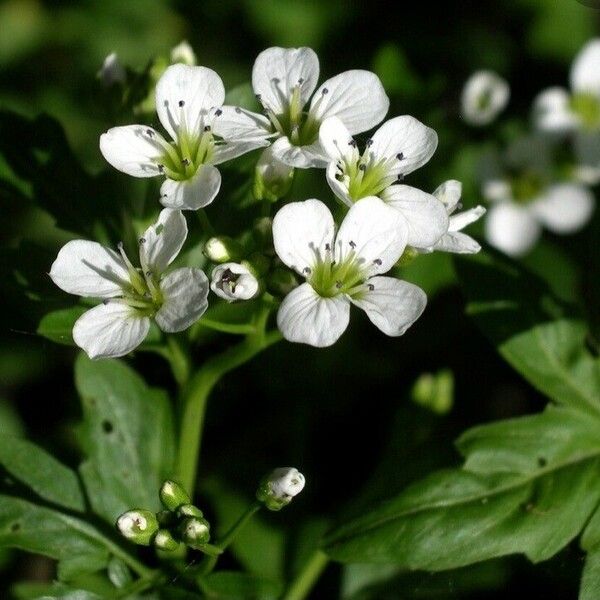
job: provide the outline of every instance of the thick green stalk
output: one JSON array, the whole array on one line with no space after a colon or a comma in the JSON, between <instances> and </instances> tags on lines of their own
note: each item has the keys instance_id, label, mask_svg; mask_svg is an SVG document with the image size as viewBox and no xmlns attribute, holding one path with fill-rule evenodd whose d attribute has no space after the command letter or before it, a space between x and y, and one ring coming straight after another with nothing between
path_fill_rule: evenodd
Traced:
<instances>
[{"instance_id":1,"label":"thick green stalk","mask_svg":"<svg viewBox=\"0 0 600 600\"><path fill-rule=\"evenodd\" d=\"M326 567L329 559L326 554L317 549L312 555L292 583L281 600L304 600L308 595Z\"/></svg>"}]
</instances>

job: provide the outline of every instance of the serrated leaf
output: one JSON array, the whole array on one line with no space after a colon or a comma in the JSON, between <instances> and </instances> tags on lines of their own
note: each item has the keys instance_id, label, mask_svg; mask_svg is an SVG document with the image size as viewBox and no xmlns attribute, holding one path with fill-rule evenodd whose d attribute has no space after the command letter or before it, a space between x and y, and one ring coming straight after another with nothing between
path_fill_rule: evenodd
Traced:
<instances>
[{"instance_id":1,"label":"serrated leaf","mask_svg":"<svg viewBox=\"0 0 600 600\"><path fill-rule=\"evenodd\" d=\"M0 435L0 465L17 480L29 487L41 498L50 502L75 511L84 511L85 503L79 481L74 471L65 466L41 448L25 439L12 436Z\"/></svg>"},{"instance_id":2,"label":"serrated leaf","mask_svg":"<svg viewBox=\"0 0 600 600\"><path fill-rule=\"evenodd\" d=\"M281 582L271 580L240 572L228 571L220 571L211 574L201 579L199 583L207 598L218 600L274 600L280 597L283 590L283 586Z\"/></svg>"},{"instance_id":3,"label":"serrated leaf","mask_svg":"<svg viewBox=\"0 0 600 600\"><path fill-rule=\"evenodd\" d=\"M152 510L160 510L158 491L163 480L171 475L174 453L174 434L171 408L167 395L161 390L149 388L137 373L121 361L113 360L91 361L82 354L76 361L75 373L76 385L80 395L84 417L83 435L88 459L81 467L81 474L89 494L94 510L112 523L122 512L137 507Z\"/></svg>"}]
</instances>

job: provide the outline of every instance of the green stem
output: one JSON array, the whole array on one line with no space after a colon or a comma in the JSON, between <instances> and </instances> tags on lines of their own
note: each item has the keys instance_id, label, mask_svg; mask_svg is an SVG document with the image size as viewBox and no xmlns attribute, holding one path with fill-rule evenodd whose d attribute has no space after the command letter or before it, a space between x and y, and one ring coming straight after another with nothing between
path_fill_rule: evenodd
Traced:
<instances>
[{"instance_id":1,"label":"green stem","mask_svg":"<svg viewBox=\"0 0 600 600\"><path fill-rule=\"evenodd\" d=\"M173 375L178 385L182 387L188 382L190 374L190 364L189 355L183 347L180 339L174 335L167 335L168 353L168 360L170 364Z\"/></svg>"},{"instance_id":2,"label":"green stem","mask_svg":"<svg viewBox=\"0 0 600 600\"><path fill-rule=\"evenodd\" d=\"M302 600L306 598L324 570L327 565L329 558L322 551L318 550L313 553L300 572L291 584L285 595L283 596L282 600Z\"/></svg>"},{"instance_id":3,"label":"green stem","mask_svg":"<svg viewBox=\"0 0 600 600\"><path fill-rule=\"evenodd\" d=\"M186 491L193 497L203 427L208 398L214 386L225 374L247 362L260 352L282 338L278 331L273 331L265 334L265 327L270 308L266 306L259 317L255 332L249 335L240 343L231 347L226 351L207 360L191 379L184 389L182 395L182 407L177 476Z\"/></svg>"}]
</instances>

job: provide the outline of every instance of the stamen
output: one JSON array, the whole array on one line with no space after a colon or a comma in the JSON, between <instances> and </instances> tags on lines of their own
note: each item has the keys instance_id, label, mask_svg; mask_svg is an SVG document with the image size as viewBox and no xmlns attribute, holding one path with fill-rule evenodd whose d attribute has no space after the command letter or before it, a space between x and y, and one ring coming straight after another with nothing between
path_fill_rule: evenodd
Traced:
<instances>
[{"instance_id":1,"label":"stamen","mask_svg":"<svg viewBox=\"0 0 600 600\"><path fill-rule=\"evenodd\" d=\"M373 284L369 283L368 285L367 283L367 287L369 291L374 291L375 287Z\"/></svg>"},{"instance_id":2,"label":"stamen","mask_svg":"<svg viewBox=\"0 0 600 600\"><path fill-rule=\"evenodd\" d=\"M399 161L402 161L404 158L404 154L401 152L397 154L396 157Z\"/></svg>"},{"instance_id":3,"label":"stamen","mask_svg":"<svg viewBox=\"0 0 600 600\"><path fill-rule=\"evenodd\" d=\"M322 93L321 91L322 95L325 95L329 93L329 92L328 88L323 88Z\"/></svg>"},{"instance_id":4,"label":"stamen","mask_svg":"<svg viewBox=\"0 0 600 600\"><path fill-rule=\"evenodd\" d=\"M352 249L355 249L356 248L356 244L355 242L351 240L350 242L349 240L349 244Z\"/></svg>"},{"instance_id":5,"label":"stamen","mask_svg":"<svg viewBox=\"0 0 600 600\"><path fill-rule=\"evenodd\" d=\"M155 132L151 129L146 129L146 134L150 137L152 138L153 137Z\"/></svg>"},{"instance_id":6,"label":"stamen","mask_svg":"<svg viewBox=\"0 0 600 600\"><path fill-rule=\"evenodd\" d=\"M382 264L382 260L378 258L377 258L373 260L373 264L378 265L376 266L381 266Z\"/></svg>"},{"instance_id":7,"label":"stamen","mask_svg":"<svg viewBox=\"0 0 600 600\"><path fill-rule=\"evenodd\" d=\"M216 117L221 116L222 112L224 112L220 109L218 109L215 111L215 115ZM238 106L237 108L239 108Z\"/></svg>"},{"instance_id":8,"label":"stamen","mask_svg":"<svg viewBox=\"0 0 600 600\"><path fill-rule=\"evenodd\" d=\"M343 286L342 282L338 280L337 282L336 280L335 286L337 289L341 289Z\"/></svg>"},{"instance_id":9,"label":"stamen","mask_svg":"<svg viewBox=\"0 0 600 600\"><path fill-rule=\"evenodd\" d=\"M366 147L370 147L373 143L373 141L370 137L366 142Z\"/></svg>"},{"instance_id":10,"label":"stamen","mask_svg":"<svg viewBox=\"0 0 600 600\"><path fill-rule=\"evenodd\" d=\"M397 179L397 181L402 182L404 179L404 175L402 174L398 174Z\"/></svg>"},{"instance_id":11,"label":"stamen","mask_svg":"<svg viewBox=\"0 0 600 600\"><path fill-rule=\"evenodd\" d=\"M147 240L143 237L139 238L139 244L141 245L145 243L146 241Z\"/></svg>"},{"instance_id":12,"label":"stamen","mask_svg":"<svg viewBox=\"0 0 600 600\"><path fill-rule=\"evenodd\" d=\"M183 100L179 100L178 105L179 107L183 107L185 105L185 101Z\"/></svg>"},{"instance_id":13,"label":"stamen","mask_svg":"<svg viewBox=\"0 0 600 600\"><path fill-rule=\"evenodd\" d=\"M312 271L311 270L309 267L304 267L303 269L303 273L308 274L306 275L310 275Z\"/></svg>"},{"instance_id":14,"label":"stamen","mask_svg":"<svg viewBox=\"0 0 600 600\"><path fill-rule=\"evenodd\" d=\"M204 128L204 131L207 132L211 131L211 127L210 125L206 125Z\"/></svg>"}]
</instances>

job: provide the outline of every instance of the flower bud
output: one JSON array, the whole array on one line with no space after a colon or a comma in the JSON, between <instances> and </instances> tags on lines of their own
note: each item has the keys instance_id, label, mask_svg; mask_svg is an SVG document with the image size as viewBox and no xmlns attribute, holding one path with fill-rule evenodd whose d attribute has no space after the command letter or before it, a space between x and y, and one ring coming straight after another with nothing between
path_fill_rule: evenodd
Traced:
<instances>
[{"instance_id":1,"label":"flower bud","mask_svg":"<svg viewBox=\"0 0 600 600\"><path fill-rule=\"evenodd\" d=\"M289 166L275 158L273 153L271 147L267 147L263 152L256 165L253 190L254 197L258 200L267 200L274 202L286 195L290 189L293 181L294 172L294 168Z\"/></svg>"},{"instance_id":2,"label":"flower bud","mask_svg":"<svg viewBox=\"0 0 600 600\"><path fill-rule=\"evenodd\" d=\"M117 54L113 52L106 57L101 68L98 72L97 75L103 85L108 88L116 84L124 83L126 80L126 72L119 60Z\"/></svg>"},{"instance_id":3,"label":"flower bud","mask_svg":"<svg viewBox=\"0 0 600 600\"><path fill-rule=\"evenodd\" d=\"M191 504L183 504L177 509L177 513L178 517L192 517L203 518L203 512L195 506Z\"/></svg>"},{"instance_id":4,"label":"flower bud","mask_svg":"<svg viewBox=\"0 0 600 600\"><path fill-rule=\"evenodd\" d=\"M154 544L156 548L161 550L170 552L174 551L178 548L180 544L173 536L169 530L165 529L160 529L157 533L154 539Z\"/></svg>"},{"instance_id":5,"label":"flower bud","mask_svg":"<svg viewBox=\"0 0 600 600\"><path fill-rule=\"evenodd\" d=\"M135 509L123 513L118 519L116 525L122 535L129 540L140 545L149 545L159 528L158 522L155 515L151 511L140 509Z\"/></svg>"},{"instance_id":6,"label":"flower bud","mask_svg":"<svg viewBox=\"0 0 600 600\"><path fill-rule=\"evenodd\" d=\"M204 249L204 253L212 262L219 263L223 263L231 261L240 260L242 256L242 249L239 243L227 236L222 236L218 237L211 237L206 243Z\"/></svg>"},{"instance_id":7,"label":"flower bud","mask_svg":"<svg viewBox=\"0 0 600 600\"><path fill-rule=\"evenodd\" d=\"M189 496L179 484L171 480L166 480L162 486L159 493L161 501L166 508L171 511L175 510L180 506L184 504L189 504L190 500Z\"/></svg>"},{"instance_id":8,"label":"flower bud","mask_svg":"<svg viewBox=\"0 0 600 600\"><path fill-rule=\"evenodd\" d=\"M229 262L218 266L213 270L211 280L211 290L220 297L231 302L237 300L247 300L253 297L258 293L259 287L259 282L251 271L245 266L241 264Z\"/></svg>"},{"instance_id":9,"label":"flower bud","mask_svg":"<svg viewBox=\"0 0 600 600\"><path fill-rule=\"evenodd\" d=\"M506 106L510 96L510 89L508 83L495 72L482 70L475 72L468 80L463 89L461 100L462 117L471 125L480 126L490 124Z\"/></svg>"},{"instance_id":10,"label":"flower bud","mask_svg":"<svg viewBox=\"0 0 600 600\"><path fill-rule=\"evenodd\" d=\"M305 484L305 478L296 468L288 467L274 469L267 477L262 480L257 493L257 499L265 504L268 509L273 511L277 511L290 503L295 496L301 492Z\"/></svg>"},{"instance_id":11,"label":"flower bud","mask_svg":"<svg viewBox=\"0 0 600 600\"><path fill-rule=\"evenodd\" d=\"M195 66L197 63L196 55L187 40L184 40L176 46L172 48L170 55L171 64L180 63L190 66Z\"/></svg>"},{"instance_id":12,"label":"flower bud","mask_svg":"<svg viewBox=\"0 0 600 600\"><path fill-rule=\"evenodd\" d=\"M192 548L199 548L210 541L210 527L208 522L204 518L191 517L187 517L180 522L179 531L182 541Z\"/></svg>"}]
</instances>

